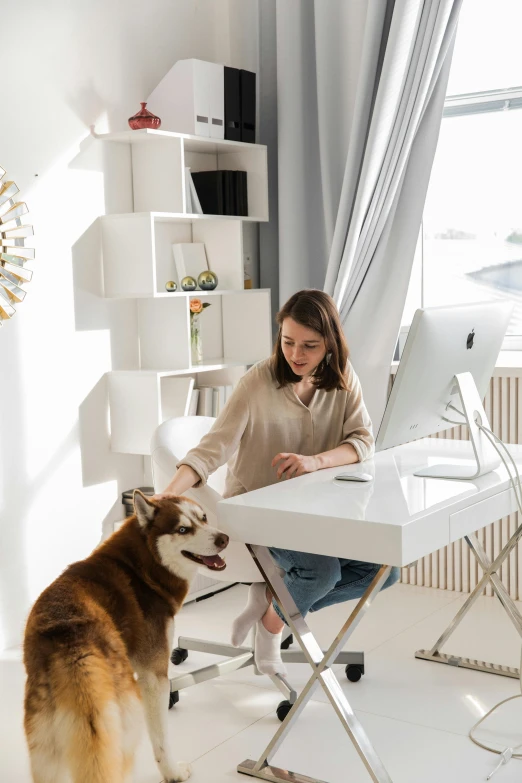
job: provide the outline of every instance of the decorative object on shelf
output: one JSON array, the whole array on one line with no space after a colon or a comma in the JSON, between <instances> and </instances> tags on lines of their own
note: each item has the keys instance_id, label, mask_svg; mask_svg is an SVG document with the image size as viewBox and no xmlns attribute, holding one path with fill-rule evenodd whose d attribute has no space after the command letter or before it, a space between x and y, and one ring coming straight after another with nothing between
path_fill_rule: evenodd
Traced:
<instances>
[{"instance_id":1,"label":"decorative object on shelf","mask_svg":"<svg viewBox=\"0 0 522 783\"><path fill-rule=\"evenodd\" d=\"M256 117L256 74L245 70L241 70L224 66L224 99L225 121L225 139L253 143L255 142Z\"/></svg>"},{"instance_id":2,"label":"decorative object on shelf","mask_svg":"<svg viewBox=\"0 0 522 783\"><path fill-rule=\"evenodd\" d=\"M205 270L199 274L198 279L198 285L200 289L206 291L213 290L217 287L218 283L218 279L216 274L209 270Z\"/></svg>"},{"instance_id":3,"label":"decorative object on shelf","mask_svg":"<svg viewBox=\"0 0 522 783\"><path fill-rule=\"evenodd\" d=\"M207 302L203 303L200 299L195 298L190 300L190 328L191 350L191 358L192 364L200 364L203 358L201 337L200 328L200 316L204 309L211 305Z\"/></svg>"},{"instance_id":4,"label":"decorative object on shelf","mask_svg":"<svg viewBox=\"0 0 522 783\"><path fill-rule=\"evenodd\" d=\"M161 111L164 122L164 129L189 134L220 139L224 139L224 65L192 58L177 61L163 78L147 99Z\"/></svg>"},{"instance_id":5,"label":"decorative object on shelf","mask_svg":"<svg viewBox=\"0 0 522 783\"><path fill-rule=\"evenodd\" d=\"M185 212L189 214L203 214L203 212L192 177L190 167L185 167L185 183L186 205Z\"/></svg>"},{"instance_id":6,"label":"decorative object on shelf","mask_svg":"<svg viewBox=\"0 0 522 783\"><path fill-rule=\"evenodd\" d=\"M192 172L191 176L204 214L238 216L248 217L248 173L244 170L229 170L221 169L216 170Z\"/></svg>"},{"instance_id":7,"label":"decorative object on shelf","mask_svg":"<svg viewBox=\"0 0 522 783\"><path fill-rule=\"evenodd\" d=\"M35 249L25 247L25 241L27 237L33 236L33 227L23 222L21 218L29 212L26 204L18 201L16 197L19 192L17 185L11 181L1 181L6 173L0 166L0 328L4 321L11 318L16 312L15 305L24 300L26 292L22 287L24 283L30 282L33 273L25 268L26 262L35 258Z\"/></svg>"},{"instance_id":8,"label":"decorative object on shelf","mask_svg":"<svg viewBox=\"0 0 522 783\"><path fill-rule=\"evenodd\" d=\"M177 283L174 281L167 281L165 285L165 287L166 291L170 293L172 292L176 292L177 288Z\"/></svg>"},{"instance_id":9,"label":"decorative object on shelf","mask_svg":"<svg viewBox=\"0 0 522 783\"><path fill-rule=\"evenodd\" d=\"M181 286L184 291L194 291L197 287L197 283L196 279L191 276L185 276L181 281Z\"/></svg>"},{"instance_id":10,"label":"decorative object on shelf","mask_svg":"<svg viewBox=\"0 0 522 783\"><path fill-rule=\"evenodd\" d=\"M201 271L208 269L208 263L204 243L198 242L192 243L180 243L172 244L172 250L178 281L182 281L185 277L190 276L196 281ZM195 290L193 289L184 289L187 290Z\"/></svg>"},{"instance_id":11,"label":"decorative object on shelf","mask_svg":"<svg viewBox=\"0 0 522 783\"><path fill-rule=\"evenodd\" d=\"M127 120L132 130L147 129L159 129L161 125L161 119L145 108L147 104L146 102L141 102L141 110Z\"/></svg>"},{"instance_id":12,"label":"decorative object on shelf","mask_svg":"<svg viewBox=\"0 0 522 783\"><path fill-rule=\"evenodd\" d=\"M249 290L253 288L252 275L252 260L250 255L246 254L244 257L243 269L244 271L244 288Z\"/></svg>"}]
</instances>

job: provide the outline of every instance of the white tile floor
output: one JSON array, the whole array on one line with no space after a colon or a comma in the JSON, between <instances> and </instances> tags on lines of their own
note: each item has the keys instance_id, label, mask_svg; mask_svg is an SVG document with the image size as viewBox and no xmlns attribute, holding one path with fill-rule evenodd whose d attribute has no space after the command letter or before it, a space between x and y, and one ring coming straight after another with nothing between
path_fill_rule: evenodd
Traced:
<instances>
[{"instance_id":1,"label":"white tile floor","mask_svg":"<svg viewBox=\"0 0 522 783\"><path fill-rule=\"evenodd\" d=\"M431 646L465 598L459 594L399 584L380 595L354 635L348 647L366 652L366 674L358 684L348 683L341 667L336 667L343 688L395 783L473 783L485 780L499 758L477 747L466 737L470 726L495 703L519 691L515 680L415 660L414 650ZM239 783L248 779L235 772L238 761L259 756L279 724L274 711L282 697L268 678L257 676L248 668L219 680L211 681L181 692L180 702L169 714L170 737L181 758L193 762L193 783ZM367 783L371 780L343 732L322 690L315 690L314 697L273 762L278 766L291 769L334 783ZM18 651L0 655L0 783L30 783L28 764L21 725L24 674ZM447 652L517 666L520 653L520 641L496 599L482 598L447 646ZM209 600L185 606L177 622L177 634L226 641L231 620L244 604L246 587L238 586ZM497 717L492 717L480 737L501 744L522 742L522 698L505 706ZM347 605L329 608L309 617L309 623L320 642L327 645L346 617ZM159 783L160 777L145 735L138 751L134 783ZM514 761L498 772L492 783L521 783L522 762ZM307 666L295 664L289 667L289 679L298 689L308 677ZM193 653L177 672L212 662L209 656Z\"/></svg>"}]
</instances>

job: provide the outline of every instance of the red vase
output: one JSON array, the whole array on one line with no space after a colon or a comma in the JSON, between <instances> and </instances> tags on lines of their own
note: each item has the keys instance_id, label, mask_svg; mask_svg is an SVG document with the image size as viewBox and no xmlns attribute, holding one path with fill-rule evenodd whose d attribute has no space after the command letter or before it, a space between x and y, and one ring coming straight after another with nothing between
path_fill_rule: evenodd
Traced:
<instances>
[{"instance_id":1,"label":"red vase","mask_svg":"<svg viewBox=\"0 0 522 783\"><path fill-rule=\"evenodd\" d=\"M135 130L147 128L152 129L159 129L161 125L161 119L153 114L145 108L146 106L146 102L141 102L141 110L129 119L128 122L131 129Z\"/></svg>"}]
</instances>

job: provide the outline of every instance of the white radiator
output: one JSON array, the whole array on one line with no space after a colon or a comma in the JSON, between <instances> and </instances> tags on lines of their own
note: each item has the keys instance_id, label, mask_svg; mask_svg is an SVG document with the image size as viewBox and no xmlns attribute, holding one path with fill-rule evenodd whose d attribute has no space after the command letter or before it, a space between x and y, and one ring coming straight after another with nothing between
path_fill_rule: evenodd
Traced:
<instances>
[{"instance_id":1,"label":"white radiator","mask_svg":"<svg viewBox=\"0 0 522 783\"><path fill-rule=\"evenodd\" d=\"M465 592L473 590L482 574L473 555L463 539L418 561L415 567L402 569L401 581L405 583ZM522 443L522 382L521 369L509 368L497 368L484 403L485 410L493 430L505 443ZM489 557L494 559L520 524L518 512L495 522L478 531L478 537ZM522 601L522 544L518 543L500 571L501 580L513 599ZM467 426L458 426L450 430L439 433L435 437L458 439L468 439ZM485 588L485 594L492 595L491 586Z\"/></svg>"}]
</instances>

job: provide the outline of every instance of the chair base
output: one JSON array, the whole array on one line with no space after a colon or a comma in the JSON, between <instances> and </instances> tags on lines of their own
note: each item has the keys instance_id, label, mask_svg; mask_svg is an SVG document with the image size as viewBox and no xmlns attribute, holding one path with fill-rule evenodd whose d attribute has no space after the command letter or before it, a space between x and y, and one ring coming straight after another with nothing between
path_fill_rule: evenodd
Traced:
<instances>
[{"instance_id":1,"label":"chair base","mask_svg":"<svg viewBox=\"0 0 522 783\"><path fill-rule=\"evenodd\" d=\"M215 678L226 675L248 666L254 666L254 674L261 675L255 664L253 647L235 647L229 644L186 637L178 637L178 648L189 651L201 652L218 656L222 656L225 660L201 668L189 673L178 675L170 679L170 688L172 693ZM364 652L340 652L333 663L345 665L348 679L352 679L348 673L348 667L353 667L363 674L364 670ZM270 677L274 683L281 691L292 705L296 699L296 693L282 676ZM281 657L284 663L308 663L301 650L281 649Z\"/></svg>"}]
</instances>

